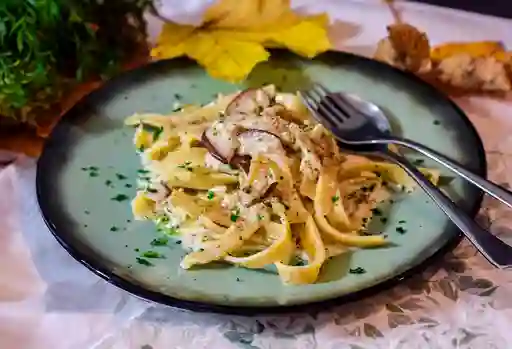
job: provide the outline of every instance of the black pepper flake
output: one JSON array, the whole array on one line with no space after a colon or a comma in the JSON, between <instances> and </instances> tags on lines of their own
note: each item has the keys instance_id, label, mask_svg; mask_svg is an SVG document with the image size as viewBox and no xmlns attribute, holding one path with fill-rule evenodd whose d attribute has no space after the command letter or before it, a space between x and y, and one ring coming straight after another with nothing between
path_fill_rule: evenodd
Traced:
<instances>
[{"instance_id":1,"label":"black pepper flake","mask_svg":"<svg viewBox=\"0 0 512 349\"><path fill-rule=\"evenodd\" d=\"M381 219L380 217L380 221L383 223L385 223L389 220L387 218L383 217Z\"/></svg>"},{"instance_id":2,"label":"black pepper flake","mask_svg":"<svg viewBox=\"0 0 512 349\"><path fill-rule=\"evenodd\" d=\"M242 281L241 280L241 279L237 277L236 280L238 282Z\"/></svg>"},{"instance_id":3,"label":"black pepper flake","mask_svg":"<svg viewBox=\"0 0 512 349\"><path fill-rule=\"evenodd\" d=\"M110 231L114 232L119 230L119 228L115 226L112 226L110 229Z\"/></svg>"},{"instance_id":4,"label":"black pepper flake","mask_svg":"<svg viewBox=\"0 0 512 349\"><path fill-rule=\"evenodd\" d=\"M365 274L366 272L367 271L363 268L361 267L358 267L349 269L349 273L354 274Z\"/></svg>"},{"instance_id":5,"label":"black pepper flake","mask_svg":"<svg viewBox=\"0 0 512 349\"><path fill-rule=\"evenodd\" d=\"M440 125L441 122L438 120L436 120L432 123L435 125Z\"/></svg>"}]
</instances>

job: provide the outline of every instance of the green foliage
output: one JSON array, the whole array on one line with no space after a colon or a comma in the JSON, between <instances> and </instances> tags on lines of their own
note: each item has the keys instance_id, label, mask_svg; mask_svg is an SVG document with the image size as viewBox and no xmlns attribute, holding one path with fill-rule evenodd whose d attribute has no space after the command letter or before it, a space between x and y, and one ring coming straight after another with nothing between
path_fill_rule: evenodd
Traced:
<instances>
[{"instance_id":1,"label":"green foliage","mask_svg":"<svg viewBox=\"0 0 512 349\"><path fill-rule=\"evenodd\" d=\"M149 5L149 0L0 0L0 115L13 117L21 121L30 121L32 111L46 107L60 97L63 90L72 84L92 76L108 77L118 70L123 59L133 51L145 34L145 28L142 16L143 10Z\"/></svg>"}]
</instances>

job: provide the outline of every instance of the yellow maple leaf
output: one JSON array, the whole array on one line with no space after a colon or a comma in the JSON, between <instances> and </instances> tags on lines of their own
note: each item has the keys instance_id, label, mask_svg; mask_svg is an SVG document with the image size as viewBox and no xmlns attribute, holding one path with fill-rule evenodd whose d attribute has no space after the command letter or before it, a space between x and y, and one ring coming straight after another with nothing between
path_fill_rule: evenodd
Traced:
<instances>
[{"instance_id":1,"label":"yellow maple leaf","mask_svg":"<svg viewBox=\"0 0 512 349\"><path fill-rule=\"evenodd\" d=\"M194 59L206 69L209 74L213 77L235 82L244 79L250 72L257 63L267 60L270 55L261 44L248 41L240 41L223 36L219 36L214 32L196 34L186 42L186 49L187 55Z\"/></svg>"},{"instance_id":2,"label":"yellow maple leaf","mask_svg":"<svg viewBox=\"0 0 512 349\"><path fill-rule=\"evenodd\" d=\"M158 59L175 58L185 54L185 43L189 37L191 37L198 28L192 26L180 25L170 22L164 23L164 25L157 39L156 46L151 51L151 56Z\"/></svg>"},{"instance_id":3,"label":"yellow maple leaf","mask_svg":"<svg viewBox=\"0 0 512 349\"><path fill-rule=\"evenodd\" d=\"M276 43L288 48L297 53L306 57L311 58L322 52L329 50L332 46L328 38L326 28L328 21L327 15L319 15L306 18L297 24L274 33L271 36L271 40Z\"/></svg>"},{"instance_id":4,"label":"yellow maple leaf","mask_svg":"<svg viewBox=\"0 0 512 349\"><path fill-rule=\"evenodd\" d=\"M184 26L173 23L166 23L158 38L156 47L150 52L155 59L171 58L186 55L195 60L204 67L211 76L233 82L244 80L257 63L268 60L269 54L264 47L285 47L301 55L311 58L331 47L326 30L328 19L326 15L302 17L294 13L289 7L289 0L222 0L208 10L202 26L198 27Z\"/></svg>"},{"instance_id":5,"label":"yellow maple leaf","mask_svg":"<svg viewBox=\"0 0 512 349\"><path fill-rule=\"evenodd\" d=\"M276 25L283 26L292 25L298 20L298 16L293 13L290 9L290 0L219 0L212 6L208 8L204 16L204 22L209 23L212 28L221 29L230 29L243 30L248 29L253 30L268 29Z\"/></svg>"}]
</instances>

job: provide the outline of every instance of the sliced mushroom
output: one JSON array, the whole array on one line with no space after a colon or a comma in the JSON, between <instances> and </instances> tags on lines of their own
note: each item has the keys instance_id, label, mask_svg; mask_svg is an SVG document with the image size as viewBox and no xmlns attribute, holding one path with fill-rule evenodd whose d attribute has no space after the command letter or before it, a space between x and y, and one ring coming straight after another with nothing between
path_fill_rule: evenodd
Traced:
<instances>
[{"instance_id":1,"label":"sliced mushroom","mask_svg":"<svg viewBox=\"0 0 512 349\"><path fill-rule=\"evenodd\" d=\"M241 169L246 173L248 173L250 168L250 164L252 159L251 156L247 155L238 155L238 154L233 157L231 162L230 164L235 167Z\"/></svg>"},{"instance_id":2,"label":"sliced mushroom","mask_svg":"<svg viewBox=\"0 0 512 349\"><path fill-rule=\"evenodd\" d=\"M146 189L147 193L146 196L156 202L158 202L162 201L168 197L171 193L172 192L171 188L168 187L165 182L162 181L158 183L153 183L151 187Z\"/></svg>"},{"instance_id":3,"label":"sliced mushroom","mask_svg":"<svg viewBox=\"0 0 512 349\"><path fill-rule=\"evenodd\" d=\"M257 112L260 108L261 110L271 105L272 101L271 97L265 90L261 89L250 88L241 92L230 102L226 108L225 113L227 115L231 115L237 113L247 114L251 114Z\"/></svg>"},{"instance_id":4,"label":"sliced mushroom","mask_svg":"<svg viewBox=\"0 0 512 349\"><path fill-rule=\"evenodd\" d=\"M213 125L204 131L201 137L201 141L205 148L216 158L224 163L229 163L235 154L239 144L236 134L238 125L220 122L218 122Z\"/></svg>"}]
</instances>

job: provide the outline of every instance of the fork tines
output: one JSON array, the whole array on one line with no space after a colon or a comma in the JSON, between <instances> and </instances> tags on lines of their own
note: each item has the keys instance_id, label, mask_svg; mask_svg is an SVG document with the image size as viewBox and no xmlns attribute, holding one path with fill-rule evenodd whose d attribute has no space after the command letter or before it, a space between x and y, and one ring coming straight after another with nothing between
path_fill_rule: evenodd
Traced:
<instances>
[{"instance_id":1,"label":"fork tines","mask_svg":"<svg viewBox=\"0 0 512 349\"><path fill-rule=\"evenodd\" d=\"M346 119L350 118L350 114L354 112L353 107L349 102L345 101L344 97L339 94L333 93L324 86L318 83L314 83L310 89L300 91L300 95L303 102L310 111L317 121L329 128L339 128Z\"/></svg>"}]
</instances>

